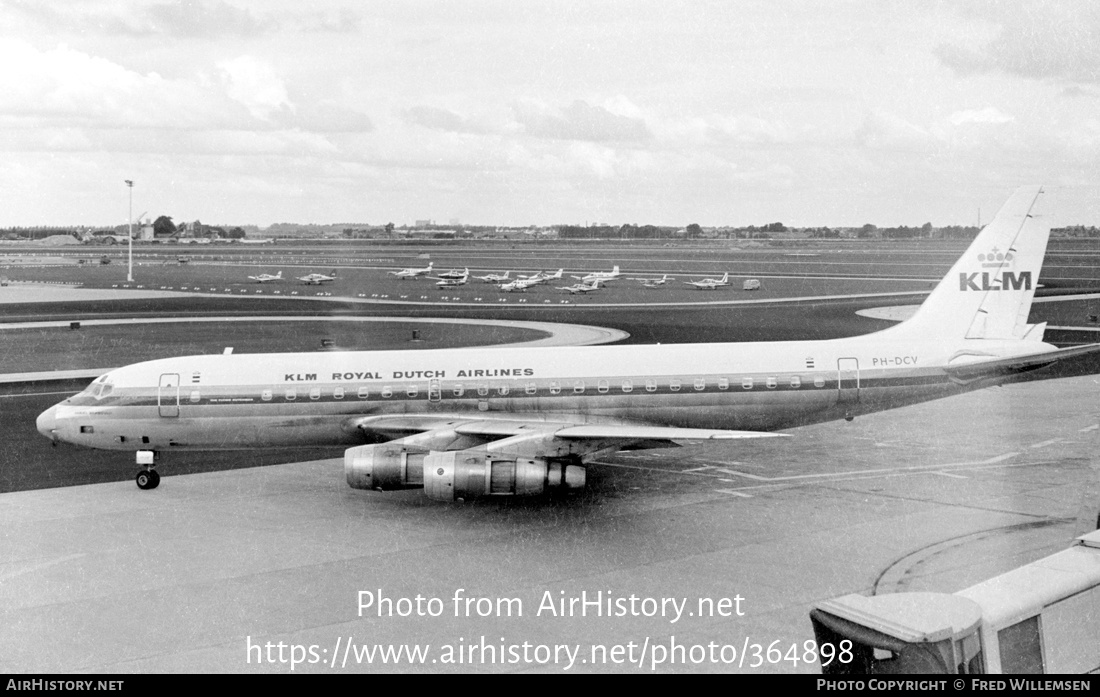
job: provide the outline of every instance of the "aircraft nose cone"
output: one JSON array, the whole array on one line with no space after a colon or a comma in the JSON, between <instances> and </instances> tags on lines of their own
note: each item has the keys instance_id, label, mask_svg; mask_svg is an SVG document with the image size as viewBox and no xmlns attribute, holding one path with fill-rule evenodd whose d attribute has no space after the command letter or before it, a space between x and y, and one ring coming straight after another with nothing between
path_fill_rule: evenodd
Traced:
<instances>
[{"instance_id":1,"label":"aircraft nose cone","mask_svg":"<svg viewBox=\"0 0 1100 697\"><path fill-rule=\"evenodd\" d=\"M53 406L40 414L36 421L36 428L40 433L49 438L56 440L55 430L56 414L57 407Z\"/></svg>"}]
</instances>

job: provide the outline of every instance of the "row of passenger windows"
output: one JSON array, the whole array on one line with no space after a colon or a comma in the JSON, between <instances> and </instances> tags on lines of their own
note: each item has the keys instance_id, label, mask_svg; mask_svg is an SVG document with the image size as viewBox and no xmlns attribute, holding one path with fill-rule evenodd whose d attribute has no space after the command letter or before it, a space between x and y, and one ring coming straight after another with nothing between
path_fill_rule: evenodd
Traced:
<instances>
[{"instance_id":1,"label":"row of passenger windows","mask_svg":"<svg viewBox=\"0 0 1100 697\"><path fill-rule=\"evenodd\" d=\"M563 393L584 394L589 388L589 384L582 379L569 382L551 381L548 387L549 394L556 395ZM631 394L636 388L655 393L658 389L658 382L655 378L637 382L628 379L615 382L614 389ZM513 389L508 385L500 385L494 388L484 383L468 387L470 396L486 397L492 393L498 396L508 396ZM777 388L781 381L777 376L770 376L761 380L750 377L741 378L740 387L744 390L751 390L761 386L771 390ZM706 378L697 378L690 382L673 379L668 382L668 389L674 393L688 388L703 392L708 386ZM369 398L373 392L366 386L351 391L340 387L333 388L332 397L337 400L353 397L363 400ZM595 386L597 393L606 394L613 390L612 380L598 380ZM403 389L384 385L376 394L384 398L390 398ZM467 386L455 383L449 390L456 397L467 396ZM420 386L413 384L404 387L403 392L409 398L419 397ZM802 376L794 375L786 379L791 389L800 389L803 385ZM315 386L301 396L313 400L318 400L322 397L321 388ZM296 401L300 395L297 389L286 389L281 396L287 401ZM529 382L522 386L522 394L535 395L538 391L537 383ZM721 377L712 385L721 390L729 390L731 385L729 378ZM820 388L825 387L825 377L815 375L812 381L813 387ZM262 401L271 401L275 396L273 389L264 389L261 395ZM200 402L200 394L197 389L190 393L190 402Z\"/></svg>"}]
</instances>

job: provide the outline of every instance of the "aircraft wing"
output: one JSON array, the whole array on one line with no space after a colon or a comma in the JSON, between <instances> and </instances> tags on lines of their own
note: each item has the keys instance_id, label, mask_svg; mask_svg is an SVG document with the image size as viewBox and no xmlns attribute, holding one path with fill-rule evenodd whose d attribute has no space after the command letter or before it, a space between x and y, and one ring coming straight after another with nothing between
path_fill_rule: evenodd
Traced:
<instances>
[{"instance_id":1,"label":"aircraft wing","mask_svg":"<svg viewBox=\"0 0 1100 697\"><path fill-rule=\"evenodd\" d=\"M383 416L379 415L355 420L355 427L371 435L395 437L434 430L453 429L456 434L489 438L502 438L529 433L551 433L554 437L573 440L630 440L653 441L688 440L718 440L750 438L784 437L780 433L670 427L625 422L588 424L565 420L557 421L539 419L535 414L529 419L518 419L513 415L499 419L468 415L403 415Z\"/></svg>"},{"instance_id":2,"label":"aircraft wing","mask_svg":"<svg viewBox=\"0 0 1100 697\"><path fill-rule=\"evenodd\" d=\"M988 360L973 360L957 365L949 365L944 369L953 381L965 384L982 379L1020 375L1060 363L1072 364L1100 356L1100 343L1060 349L1053 351L1002 359Z\"/></svg>"}]
</instances>

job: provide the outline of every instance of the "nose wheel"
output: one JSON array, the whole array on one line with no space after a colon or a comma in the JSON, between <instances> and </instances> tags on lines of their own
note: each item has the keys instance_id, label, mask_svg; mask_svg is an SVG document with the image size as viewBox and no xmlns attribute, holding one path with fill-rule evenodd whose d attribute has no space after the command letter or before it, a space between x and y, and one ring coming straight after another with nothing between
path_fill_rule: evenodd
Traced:
<instances>
[{"instance_id":1,"label":"nose wheel","mask_svg":"<svg viewBox=\"0 0 1100 697\"><path fill-rule=\"evenodd\" d=\"M146 469L138 472L135 478L136 483L139 488L143 490L155 489L159 485L160 477L156 470L150 469Z\"/></svg>"},{"instance_id":2,"label":"nose wheel","mask_svg":"<svg viewBox=\"0 0 1100 697\"><path fill-rule=\"evenodd\" d=\"M136 453L136 463L143 468L136 475L135 480L138 487L143 490L155 489L159 485L160 477L154 468L156 455L155 451L143 450Z\"/></svg>"}]
</instances>

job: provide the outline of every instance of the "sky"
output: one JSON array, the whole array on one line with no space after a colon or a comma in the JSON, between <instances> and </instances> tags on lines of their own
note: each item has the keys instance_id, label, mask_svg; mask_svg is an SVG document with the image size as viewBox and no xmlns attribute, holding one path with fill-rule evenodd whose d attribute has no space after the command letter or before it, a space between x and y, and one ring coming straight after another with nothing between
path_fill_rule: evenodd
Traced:
<instances>
[{"instance_id":1,"label":"sky","mask_svg":"<svg viewBox=\"0 0 1100 697\"><path fill-rule=\"evenodd\" d=\"M1054 224L1100 225L1100 3L1090 0L951 0L730 1L619 0L261 0L0 0L0 226L120 224L139 214L215 224L329 223L411 224L417 219L487 225L606 224L856 226L987 223L1017 185L1047 184L1057 193Z\"/></svg>"}]
</instances>

